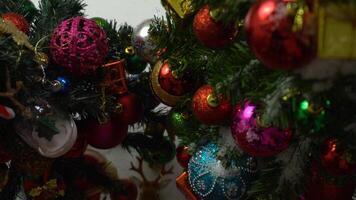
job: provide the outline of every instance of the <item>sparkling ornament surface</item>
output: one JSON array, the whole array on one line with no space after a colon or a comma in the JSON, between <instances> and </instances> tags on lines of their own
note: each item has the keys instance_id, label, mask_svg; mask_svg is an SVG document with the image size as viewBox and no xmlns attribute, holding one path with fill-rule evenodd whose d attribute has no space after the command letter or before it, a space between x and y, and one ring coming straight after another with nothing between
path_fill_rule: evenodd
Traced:
<instances>
[{"instance_id":1,"label":"sparkling ornament surface","mask_svg":"<svg viewBox=\"0 0 356 200\"><path fill-rule=\"evenodd\" d=\"M16 14L18 13L8 12L10 13L5 13L1 15L4 21L8 21L13 23L19 30L26 34L30 33L29 32L30 26L26 19L22 15Z\"/></svg>"},{"instance_id":2,"label":"sparkling ornament surface","mask_svg":"<svg viewBox=\"0 0 356 200\"><path fill-rule=\"evenodd\" d=\"M121 123L128 124L133 124L139 121L143 116L143 106L138 96L132 93L128 93L119 97L117 102L118 104L117 116L119 119Z\"/></svg>"},{"instance_id":3,"label":"sparkling ornament surface","mask_svg":"<svg viewBox=\"0 0 356 200\"><path fill-rule=\"evenodd\" d=\"M49 116L50 119L54 121L56 128L59 132L53 136L51 140L41 136L38 131L38 127L30 122L26 121L20 121L15 124L15 128L18 135L30 146L43 156L50 158L56 158L61 156L68 152L72 148L76 141L77 137L77 127L74 121L70 116L66 116L60 112L56 112L53 116Z\"/></svg>"},{"instance_id":4,"label":"sparkling ornament surface","mask_svg":"<svg viewBox=\"0 0 356 200\"><path fill-rule=\"evenodd\" d=\"M186 169L188 168L188 164L191 157L193 157L189 154L189 150L188 147L184 146L181 146L177 148L176 152L177 152L176 156L177 160L181 167L184 167L182 168Z\"/></svg>"},{"instance_id":5,"label":"sparkling ornament surface","mask_svg":"<svg viewBox=\"0 0 356 200\"><path fill-rule=\"evenodd\" d=\"M74 17L64 21L55 29L51 39L50 50L52 58L56 64L79 76L81 75L94 73L96 69L102 65L108 53L109 47L107 38L104 30L93 21L82 17Z\"/></svg>"},{"instance_id":6,"label":"sparkling ornament surface","mask_svg":"<svg viewBox=\"0 0 356 200\"><path fill-rule=\"evenodd\" d=\"M134 30L134 32L132 38L132 45L134 48L136 53L147 62L155 62L155 58L156 54L155 50L155 46L151 40L149 31L150 27L150 23L151 25L153 23L153 19L147 19L137 26Z\"/></svg>"},{"instance_id":7,"label":"sparkling ornament surface","mask_svg":"<svg viewBox=\"0 0 356 200\"><path fill-rule=\"evenodd\" d=\"M234 26L234 24L226 26L224 26L221 22L217 22L212 18L211 14L211 10L209 6L205 6L195 15L193 26L194 32L198 40L204 45L211 48L221 48L225 47L233 42L237 35L237 30Z\"/></svg>"},{"instance_id":8,"label":"sparkling ornament surface","mask_svg":"<svg viewBox=\"0 0 356 200\"><path fill-rule=\"evenodd\" d=\"M174 78L171 71L168 63L166 62L162 63L161 61L158 61L155 66L152 72L151 77L151 87L153 91L157 98L165 104L170 106L174 106L184 95L188 93L193 89L195 85L194 86L195 81L189 78L183 76L183 78L179 79Z\"/></svg>"},{"instance_id":9,"label":"sparkling ornament surface","mask_svg":"<svg viewBox=\"0 0 356 200\"><path fill-rule=\"evenodd\" d=\"M80 132L86 135L86 139L88 143L89 144L94 147L100 149L109 149L114 147L118 145L122 142L126 135L128 130L128 125L126 124L121 123L119 119L116 117L112 117L108 122L100 124L97 120L87 120L83 122L78 126Z\"/></svg>"},{"instance_id":10,"label":"sparkling ornament surface","mask_svg":"<svg viewBox=\"0 0 356 200\"><path fill-rule=\"evenodd\" d=\"M331 174L335 176L346 175L351 175L355 173L356 171L356 163L351 163L352 155L353 154L348 154L344 152L339 152L340 147L339 149L336 139L330 139L325 142L324 152L323 150L323 152L321 162L322 166Z\"/></svg>"},{"instance_id":11,"label":"sparkling ornament surface","mask_svg":"<svg viewBox=\"0 0 356 200\"><path fill-rule=\"evenodd\" d=\"M231 166L227 168L223 166L222 161L217 158L222 148L218 145L213 143L210 143L199 150L191 159L188 166L189 182L195 194L199 196L203 200L229 200L233 199L236 200L243 199L249 187L250 182L254 179L256 171L256 163L252 157L244 157L238 160L233 160Z\"/></svg>"},{"instance_id":12,"label":"sparkling ornament surface","mask_svg":"<svg viewBox=\"0 0 356 200\"><path fill-rule=\"evenodd\" d=\"M220 124L225 123L229 121L231 116L232 108L231 104L227 100L222 97L217 97L217 101L213 107L210 101L209 100L209 96L210 98L213 94L213 89L210 85L206 85L202 87L194 94L192 105L193 112L196 118L201 122L207 124Z\"/></svg>"},{"instance_id":13,"label":"sparkling ornament surface","mask_svg":"<svg viewBox=\"0 0 356 200\"><path fill-rule=\"evenodd\" d=\"M299 6L294 0L290 1L278 0L262 0L256 2L251 8L245 20L245 27L250 47L258 59L265 65L270 68L277 69L283 69L288 70L298 68L303 66L310 62L315 56L316 48L314 36L306 26L304 22L308 12L306 8L303 7L295 8Z\"/></svg>"},{"instance_id":14,"label":"sparkling ornament surface","mask_svg":"<svg viewBox=\"0 0 356 200\"><path fill-rule=\"evenodd\" d=\"M236 142L241 149L251 156L266 157L275 155L288 148L292 138L292 133L288 130L281 130L273 126L263 127L258 124L258 120L259 116L257 112L257 106L251 102L247 101L244 104L236 106L233 116L233 120L231 128L232 134Z\"/></svg>"}]
</instances>

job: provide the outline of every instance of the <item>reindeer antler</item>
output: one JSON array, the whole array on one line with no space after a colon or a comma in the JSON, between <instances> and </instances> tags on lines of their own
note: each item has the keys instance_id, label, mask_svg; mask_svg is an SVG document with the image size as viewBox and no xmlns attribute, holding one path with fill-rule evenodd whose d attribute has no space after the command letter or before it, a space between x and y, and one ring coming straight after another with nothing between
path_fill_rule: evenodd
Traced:
<instances>
[{"instance_id":1,"label":"reindeer antler","mask_svg":"<svg viewBox=\"0 0 356 200\"><path fill-rule=\"evenodd\" d=\"M164 176L169 174L173 174L173 168L175 167L171 166L167 171L166 166L167 165L163 165L163 166L158 177L153 181L156 183L158 183Z\"/></svg>"},{"instance_id":2,"label":"reindeer antler","mask_svg":"<svg viewBox=\"0 0 356 200\"><path fill-rule=\"evenodd\" d=\"M16 107L20 110L22 115L28 118L30 118L32 114L30 110L18 101L15 97L18 92L22 89L24 88L23 82L19 81L16 82L16 87L14 88L11 87L11 83L9 70L6 66L6 92L0 93L0 97L4 97L9 99L14 105Z\"/></svg>"},{"instance_id":3,"label":"reindeer antler","mask_svg":"<svg viewBox=\"0 0 356 200\"><path fill-rule=\"evenodd\" d=\"M147 179L143 172L143 158L137 156L136 158L139 163L138 167L135 167L133 163L134 162L131 162L131 166L130 170L134 171L140 175L143 180L143 182L147 182Z\"/></svg>"}]
</instances>

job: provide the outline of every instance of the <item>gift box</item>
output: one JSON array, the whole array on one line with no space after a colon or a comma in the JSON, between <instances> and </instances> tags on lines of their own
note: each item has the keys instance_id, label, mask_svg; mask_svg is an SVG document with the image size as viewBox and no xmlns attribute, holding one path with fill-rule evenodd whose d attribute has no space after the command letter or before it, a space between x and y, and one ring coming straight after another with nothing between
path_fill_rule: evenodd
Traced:
<instances>
[{"instance_id":1,"label":"gift box","mask_svg":"<svg viewBox=\"0 0 356 200\"><path fill-rule=\"evenodd\" d=\"M192 0L167 0L167 2L170 6L182 19L188 16L194 12L194 9L192 5Z\"/></svg>"},{"instance_id":2,"label":"gift box","mask_svg":"<svg viewBox=\"0 0 356 200\"><path fill-rule=\"evenodd\" d=\"M124 59L119 61L111 62L103 66L103 70L105 75L103 81L101 82L101 86L106 89L106 91L112 94L122 94L127 93L128 89L126 81L125 67L125 63Z\"/></svg>"},{"instance_id":3,"label":"gift box","mask_svg":"<svg viewBox=\"0 0 356 200\"><path fill-rule=\"evenodd\" d=\"M177 186L186 197L187 199L192 200L200 200L193 192L193 191L189 184L188 179L188 174L187 172L183 172L181 175L176 178L176 184Z\"/></svg>"},{"instance_id":4,"label":"gift box","mask_svg":"<svg viewBox=\"0 0 356 200\"><path fill-rule=\"evenodd\" d=\"M318 0L316 4L317 11L318 25L318 58L335 59L356 59L356 3L348 2L340 2L342 1L334 2L322 0Z\"/></svg>"}]
</instances>

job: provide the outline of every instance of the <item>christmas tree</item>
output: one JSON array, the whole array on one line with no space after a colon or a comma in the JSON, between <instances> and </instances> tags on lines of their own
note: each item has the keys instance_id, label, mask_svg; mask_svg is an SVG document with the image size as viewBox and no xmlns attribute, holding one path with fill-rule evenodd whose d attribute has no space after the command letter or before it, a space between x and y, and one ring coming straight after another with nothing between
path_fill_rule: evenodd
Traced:
<instances>
[{"instance_id":1,"label":"christmas tree","mask_svg":"<svg viewBox=\"0 0 356 200\"><path fill-rule=\"evenodd\" d=\"M157 190L163 183L162 178L173 171L165 165L175 158L185 170L176 180L177 186L189 199L220 200L228 199L295 200L351 200L355 189L356 97L356 63L355 24L356 2L352 0L337 1L325 0L238 0L161 0L167 12L166 17L154 17L133 28L126 24L119 26L116 22L97 17L90 19L84 17L86 3L81 0L41 0L37 9L29 0L3 0L0 6L0 139L1 187L0 199L13 200L23 189L27 199L41 200L64 199L99 199L102 192L109 194L111 199L137 199L137 188L131 181L119 179L113 166L99 153L86 147L90 146L100 149L108 149L121 145L130 152L137 150L138 167L131 163L131 169L142 177L140 199L159 199ZM159 176L152 181L147 180L142 166L144 162L159 171ZM129 127L134 127L134 132L128 131Z\"/></svg>"}]
</instances>

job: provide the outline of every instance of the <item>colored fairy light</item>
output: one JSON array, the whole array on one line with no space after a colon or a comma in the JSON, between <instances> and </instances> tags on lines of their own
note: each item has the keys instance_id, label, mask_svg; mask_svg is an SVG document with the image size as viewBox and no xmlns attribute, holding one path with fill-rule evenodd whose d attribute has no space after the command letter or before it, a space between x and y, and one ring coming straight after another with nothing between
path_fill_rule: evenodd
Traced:
<instances>
[{"instance_id":1,"label":"colored fairy light","mask_svg":"<svg viewBox=\"0 0 356 200\"><path fill-rule=\"evenodd\" d=\"M309 102L306 100L305 100L301 102L300 107L302 110L308 110L309 106Z\"/></svg>"}]
</instances>

